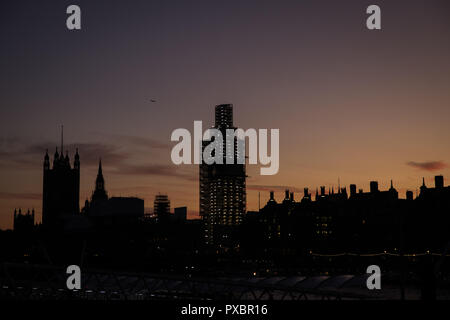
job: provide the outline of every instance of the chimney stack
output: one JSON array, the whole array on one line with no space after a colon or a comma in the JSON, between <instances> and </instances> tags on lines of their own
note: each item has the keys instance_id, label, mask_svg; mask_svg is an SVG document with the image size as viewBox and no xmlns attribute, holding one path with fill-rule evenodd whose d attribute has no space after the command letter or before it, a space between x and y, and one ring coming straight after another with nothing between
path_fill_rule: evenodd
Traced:
<instances>
[{"instance_id":1,"label":"chimney stack","mask_svg":"<svg viewBox=\"0 0 450 320\"><path fill-rule=\"evenodd\" d=\"M379 191L378 188L378 182L376 181L371 181L370 184L370 193L375 193Z\"/></svg>"},{"instance_id":2,"label":"chimney stack","mask_svg":"<svg viewBox=\"0 0 450 320\"><path fill-rule=\"evenodd\" d=\"M351 196L355 195L357 191L356 184L351 184L350 187L350 194Z\"/></svg>"},{"instance_id":3,"label":"chimney stack","mask_svg":"<svg viewBox=\"0 0 450 320\"><path fill-rule=\"evenodd\" d=\"M321 190L320 195L323 196L325 195L325 186L321 186L320 189Z\"/></svg>"},{"instance_id":4,"label":"chimney stack","mask_svg":"<svg viewBox=\"0 0 450 320\"><path fill-rule=\"evenodd\" d=\"M444 186L444 179L442 175L437 175L439 176L435 176L435 187L436 189L441 188L445 187Z\"/></svg>"},{"instance_id":5,"label":"chimney stack","mask_svg":"<svg viewBox=\"0 0 450 320\"><path fill-rule=\"evenodd\" d=\"M406 193L406 199L409 200L413 200L413 191L408 190Z\"/></svg>"}]
</instances>

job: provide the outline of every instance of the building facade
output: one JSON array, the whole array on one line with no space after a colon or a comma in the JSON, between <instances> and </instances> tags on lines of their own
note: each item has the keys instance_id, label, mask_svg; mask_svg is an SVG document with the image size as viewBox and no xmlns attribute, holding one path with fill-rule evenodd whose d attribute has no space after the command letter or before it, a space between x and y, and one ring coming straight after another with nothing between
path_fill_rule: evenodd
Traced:
<instances>
[{"instance_id":1,"label":"building facade","mask_svg":"<svg viewBox=\"0 0 450 320\"><path fill-rule=\"evenodd\" d=\"M170 216L170 201L167 195L163 194L159 194L155 196L154 205L154 214L157 218L159 222L166 222L169 220Z\"/></svg>"},{"instance_id":2,"label":"building facade","mask_svg":"<svg viewBox=\"0 0 450 320\"><path fill-rule=\"evenodd\" d=\"M220 231L240 224L246 210L246 175L245 164L238 164L236 160L237 158L237 139L234 137L234 164L226 164L226 143L223 144L223 164L207 164L202 161L199 171L200 205L200 215L203 221L204 227L205 242L208 244L215 244L222 243L227 236L227 232ZM233 106L230 104L223 104L215 107L215 123L214 128L220 130L222 134L224 142L226 141L226 129L236 129L233 125ZM204 140L202 151L209 142Z\"/></svg>"}]
</instances>

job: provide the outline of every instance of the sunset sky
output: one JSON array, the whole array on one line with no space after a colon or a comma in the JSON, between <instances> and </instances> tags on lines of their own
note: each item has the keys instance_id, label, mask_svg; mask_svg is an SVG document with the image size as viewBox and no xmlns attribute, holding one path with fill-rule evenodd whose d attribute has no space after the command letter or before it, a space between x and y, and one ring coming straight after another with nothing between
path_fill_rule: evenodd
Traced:
<instances>
[{"instance_id":1,"label":"sunset sky","mask_svg":"<svg viewBox=\"0 0 450 320\"><path fill-rule=\"evenodd\" d=\"M242 128L278 128L280 132L280 170L276 176L260 176L258 166L249 166L247 184L248 211L258 209L258 191L263 205L267 200L269 190L275 190L277 199L282 199L284 188L290 188L298 201L304 186L314 190L321 185L337 188L338 178L342 187L353 183L368 191L370 180L378 180L381 189L389 188L390 178L403 198L407 189L416 191L424 176L428 185L433 185L433 175L443 174L447 186L450 175L450 1L285 1L242 0L81 1L19 1L0 3L0 229L11 228L14 208L35 208L40 222L42 203L42 164L47 147L52 158L60 138L60 125L64 124L65 144L72 161L75 148L79 149L81 165L81 203L91 196L100 156L109 196L137 196L145 199L146 208L152 208L154 196L159 192L168 194L173 207L187 205L191 219L198 215L198 167L194 165L174 166L170 159L172 130L179 128L193 129L193 120L202 120L204 127L213 125L215 104L233 103L235 125ZM376 3L382 8L382 30L371 31L366 28L366 6ZM66 27L66 7L78 3L82 12L82 31L69 31Z\"/></svg>"}]
</instances>

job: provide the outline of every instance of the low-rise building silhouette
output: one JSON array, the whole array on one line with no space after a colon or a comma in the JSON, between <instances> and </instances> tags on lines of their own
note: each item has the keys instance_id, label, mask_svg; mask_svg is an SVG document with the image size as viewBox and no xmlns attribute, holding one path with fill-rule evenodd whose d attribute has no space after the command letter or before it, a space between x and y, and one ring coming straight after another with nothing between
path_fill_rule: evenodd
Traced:
<instances>
[{"instance_id":1,"label":"low-rise building silhouette","mask_svg":"<svg viewBox=\"0 0 450 320\"><path fill-rule=\"evenodd\" d=\"M382 250L406 246L417 249L437 248L442 249L449 240L448 233L450 226L450 187L445 187L443 176L435 176L435 188L426 187L424 181L419 195L415 200L411 191L406 191L406 199L400 199L392 181L389 190L380 190L377 181L370 181L370 192L364 192L361 188L358 193L356 184L350 185L350 195L348 196L345 188L338 188L338 193L332 188L326 193L324 185L317 189L314 202L307 188L305 188L302 201L295 202L292 194L286 189L284 199L280 202L276 202L273 190L266 204L258 213L252 213L246 217L245 226L252 230L252 236L262 249L274 246L280 248L312 248L324 252L328 251L363 250ZM246 237L244 230L242 237Z\"/></svg>"},{"instance_id":2,"label":"low-rise building silhouette","mask_svg":"<svg viewBox=\"0 0 450 320\"><path fill-rule=\"evenodd\" d=\"M35 212L33 208L31 212L30 212L29 208L27 212L27 213L22 214L22 211L19 207L19 210L15 209L14 212L13 230L16 232L27 233L32 232L34 228L35 222Z\"/></svg>"},{"instance_id":3,"label":"low-rise building silhouette","mask_svg":"<svg viewBox=\"0 0 450 320\"><path fill-rule=\"evenodd\" d=\"M187 207L178 207L174 209L174 215L173 220L176 222L185 222L187 219Z\"/></svg>"},{"instance_id":4,"label":"low-rise building silhouette","mask_svg":"<svg viewBox=\"0 0 450 320\"><path fill-rule=\"evenodd\" d=\"M136 223L144 218L144 200L136 197L109 197L105 187L105 180L103 176L102 163L100 159L94 190L91 197L91 201L86 200L85 205L82 211L83 215L89 218L97 228L107 226L134 223Z\"/></svg>"}]
</instances>

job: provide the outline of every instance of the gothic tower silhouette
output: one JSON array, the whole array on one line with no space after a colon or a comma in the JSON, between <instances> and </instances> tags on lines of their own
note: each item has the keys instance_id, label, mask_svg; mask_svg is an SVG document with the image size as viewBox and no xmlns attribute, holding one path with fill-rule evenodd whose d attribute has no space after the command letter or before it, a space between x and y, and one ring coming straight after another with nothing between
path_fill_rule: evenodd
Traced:
<instances>
[{"instance_id":1,"label":"gothic tower silhouette","mask_svg":"<svg viewBox=\"0 0 450 320\"><path fill-rule=\"evenodd\" d=\"M61 153L58 153L57 147L53 160L53 167L50 169L50 158L47 150L44 158L43 179L43 198L42 221L43 225L47 227L54 227L58 225L64 217L80 213L79 212L80 176L80 160L77 148L72 168L67 150L64 157L63 137L61 135Z\"/></svg>"},{"instance_id":2,"label":"gothic tower silhouette","mask_svg":"<svg viewBox=\"0 0 450 320\"><path fill-rule=\"evenodd\" d=\"M101 160L100 158L98 172L96 180L95 189L92 196L92 201L108 200L108 196L105 187L105 183L104 178L102 172L102 165Z\"/></svg>"}]
</instances>

